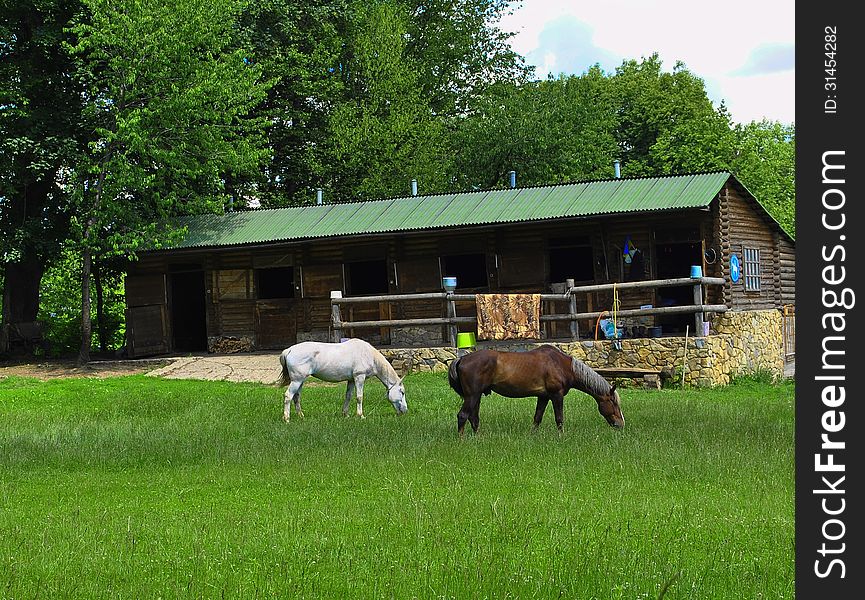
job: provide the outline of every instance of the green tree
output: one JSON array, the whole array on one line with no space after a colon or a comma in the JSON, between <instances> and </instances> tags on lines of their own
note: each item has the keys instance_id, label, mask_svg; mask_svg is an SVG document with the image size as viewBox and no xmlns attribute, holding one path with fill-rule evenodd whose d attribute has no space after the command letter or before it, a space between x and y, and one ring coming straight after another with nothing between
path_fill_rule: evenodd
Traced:
<instances>
[{"instance_id":1,"label":"green tree","mask_svg":"<svg viewBox=\"0 0 865 600\"><path fill-rule=\"evenodd\" d=\"M616 134L623 174L632 176L655 175L719 168L729 160L732 143L729 115L723 106L716 109L706 93L703 81L687 69L683 63L677 62L672 72L663 72L662 61L656 53L639 61L627 60L619 67L611 78L611 95L618 119Z\"/></svg>"},{"instance_id":2,"label":"green tree","mask_svg":"<svg viewBox=\"0 0 865 600\"><path fill-rule=\"evenodd\" d=\"M408 15L398 3L376 2L371 4L359 3L353 6L353 16L340 66L347 97L335 107L330 117L328 146L329 186L341 197L373 198L403 194L409 190L409 180L415 177L427 191L443 189L447 172L443 125L433 114L421 88L418 64L406 51Z\"/></svg>"},{"instance_id":3,"label":"green tree","mask_svg":"<svg viewBox=\"0 0 865 600\"><path fill-rule=\"evenodd\" d=\"M513 34L498 27L501 17L513 9L516 3L510 0L402 0L401 4L408 16L405 53L414 59L422 95L428 102L433 114L440 117L453 117L470 113L478 101L482 101L490 87L503 83L527 82L534 68L526 66L524 59L511 49L509 41Z\"/></svg>"},{"instance_id":4,"label":"green tree","mask_svg":"<svg viewBox=\"0 0 865 600\"><path fill-rule=\"evenodd\" d=\"M617 145L615 137L616 115L609 101L609 82L597 66L580 76L562 76L558 78L520 84L500 84L489 89L472 115L458 122L454 148L456 167L454 178L459 187L489 188L499 186L505 182L508 171L516 170L521 185L539 185L612 176Z\"/></svg>"},{"instance_id":5,"label":"green tree","mask_svg":"<svg viewBox=\"0 0 865 600\"><path fill-rule=\"evenodd\" d=\"M68 189L62 185L73 163L73 158L86 141L86 132L81 128L82 83L73 76L73 62L62 46L75 38L66 28L80 7L79 0L0 0L0 257L3 274L2 323L16 323L36 320L39 307L39 291L42 275L59 251L68 229L67 199Z\"/></svg>"},{"instance_id":6,"label":"green tree","mask_svg":"<svg viewBox=\"0 0 865 600\"><path fill-rule=\"evenodd\" d=\"M418 178L424 192L446 187L450 157L445 139L452 133L450 119L467 111L495 82L522 79L530 71L506 43L509 35L496 25L511 3L501 0L378 0L369 3L352 0L260 0L246 5L239 34L252 49L267 78L276 81L259 112L273 122L268 137L273 156L257 186L262 202L271 207L310 201L314 187L326 187L329 197L347 199L407 192L409 179Z\"/></svg>"},{"instance_id":7,"label":"green tree","mask_svg":"<svg viewBox=\"0 0 865 600\"><path fill-rule=\"evenodd\" d=\"M257 108L255 113L271 122L268 134L269 160L255 181L258 196L263 205L272 207L295 204L309 199L312 188L322 185L323 174L327 172L323 150L327 140L328 116L343 95L344 87L338 69L348 22L347 0L258 0L246 4L240 18L238 33L243 45L251 49L257 66L271 83L265 100Z\"/></svg>"},{"instance_id":8,"label":"green tree","mask_svg":"<svg viewBox=\"0 0 865 600\"><path fill-rule=\"evenodd\" d=\"M793 124L785 124L775 121L764 121L735 126L735 152L729 167L788 233L795 236L795 128Z\"/></svg>"},{"instance_id":9,"label":"green tree","mask_svg":"<svg viewBox=\"0 0 865 600\"><path fill-rule=\"evenodd\" d=\"M91 13L74 26L79 42L72 48L80 60L79 75L88 83L86 116L95 133L86 153L81 154L73 178L73 230L82 262L82 343L78 362L89 361L91 342L91 280L93 256L134 255L138 249L157 246L175 233L167 219L178 214L221 210L228 197L224 179L257 171L265 155L261 133L264 122L248 117L250 110L264 98L265 87L246 50L231 47L240 3L217 0L180 0L169 4L156 0L85 0Z\"/></svg>"}]
</instances>

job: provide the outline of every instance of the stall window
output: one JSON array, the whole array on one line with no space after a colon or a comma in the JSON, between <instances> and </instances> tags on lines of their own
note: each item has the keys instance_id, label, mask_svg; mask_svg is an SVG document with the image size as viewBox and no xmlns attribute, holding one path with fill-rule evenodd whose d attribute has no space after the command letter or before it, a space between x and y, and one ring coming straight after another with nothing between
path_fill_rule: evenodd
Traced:
<instances>
[{"instance_id":1,"label":"stall window","mask_svg":"<svg viewBox=\"0 0 865 600\"><path fill-rule=\"evenodd\" d=\"M277 268L264 268L255 270L255 274L257 282L258 299L276 299L293 298L295 289L294 282L294 271L293 267L279 267Z\"/></svg>"},{"instance_id":2,"label":"stall window","mask_svg":"<svg viewBox=\"0 0 865 600\"><path fill-rule=\"evenodd\" d=\"M760 256L759 249L743 247L743 265L744 287L745 291L760 291Z\"/></svg>"},{"instance_id":3,"label":"stall window","mask_svg":"<svg viewBox=\"0 0 865 600\"><path fill-rule=\"evenodd\" d=\"M554 239L549 241L549 282L554 283L563 282L567 279L573 279L577 282L594 282L593 253L589 239L585 237L578 237L573 239Z\"/></svg>"},{"instance_id":4,"label":"stall window","mask_svg":"<svg viewBox=\"0 0 865 600\"><path fill-rule=\"evenodd\" d=\"M346 291L351 296L364 295L387 294L389 290L389 284L386 260L369 260L345 263Z\"/></svg>"},{"instance_id":5,"label":"stall window","mask_svg":"<svg viewBox=\"0 0 865 600\"><path fill-rule=\"evenodd\" d=\"M441 271L443 277L448 276L457 277L457 289L476 288L484 288L488 286L486 259L485 255L481 253L473 254L450 255L441 257Z\"/></svg>"}]
</instances>

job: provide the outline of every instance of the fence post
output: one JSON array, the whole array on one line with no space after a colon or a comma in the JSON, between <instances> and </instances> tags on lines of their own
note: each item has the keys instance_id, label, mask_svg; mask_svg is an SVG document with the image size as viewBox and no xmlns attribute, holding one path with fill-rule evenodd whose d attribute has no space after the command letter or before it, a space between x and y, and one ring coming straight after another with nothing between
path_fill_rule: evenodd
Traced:
<instances>
[{"instance_id":1,"label":"fence post","mask_svg":"<svg viewBox=\"0 0 865 600\"><path fill-rule=\"evenodd\" d=\"M569 313L572 315L577 313L577 307L576 296L571 293L571 288L573 288L575 284L574 279L566 279L566 292L569 298ZM572 318L569 321L570 335L572 340L575 340L579 339L579 335L578 322Z\"/></svg>"},{"instance_id":2,"label":"fence post","mask_svg":"<svg viewBox=\"0 0 865 600\"><path fill-rule=\"evenodd\" d=\"M701 306L703 305L702 285L698 283L693 286L693 301L694 305ZM695 312L695 337L702 335L703 328L704 314L703 312Z\"/></svg>"},{"instance_id":3,"label":"fence post","mask_svg":"<svg viewBox=\"0 0 865 600\"><path fill-rule=\"evenodd\" d=\"M342 323L339 304L333 302L334 299L342 298L342 292L338 290L334 290L330 292L330 296L332 305L331 317L332 321L332 341L338 343L342 337Z\"/></svg>"},{"instance_id":4,"label":"fence post","mask_svg":"<svg viewBox=\"0 0 865 600\"><path fill-rule=\"evenodd\" d=\"M453 299L453 293L448 291L446 296L447 314L448 320L456 317L455 301ZM447 341L451 347L456 347L457 329L457 325L453 322L449 322L447 326L448 336L449 339Z\"/></svg>"}]
</instances>

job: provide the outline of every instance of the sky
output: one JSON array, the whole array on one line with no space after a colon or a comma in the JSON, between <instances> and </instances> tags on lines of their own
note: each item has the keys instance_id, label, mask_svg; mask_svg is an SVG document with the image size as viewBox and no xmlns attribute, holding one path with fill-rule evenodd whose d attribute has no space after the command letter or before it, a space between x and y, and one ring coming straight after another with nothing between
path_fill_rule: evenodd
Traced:
<instances>
[{"instance_id":1,"label":"sky","mask_svg":"<svg viewBox=\"0 0 865 600\"><path fill-rule=\"evenodd\" d=\"M671 71L679 60L695 75L704 80L708 96L716 106L725 104L734 122L745 123L767 119L784 123L794 123L794 0L728 0L722 4L694 0L523 0L512 14L503 18L499 27L516 33L511 46L536 68L535 75L541 78L562 73L579 75L597 62L607 72L612 72L625 60L647 58L657 51L665 70Z\"/></svg>"}]
</instances>

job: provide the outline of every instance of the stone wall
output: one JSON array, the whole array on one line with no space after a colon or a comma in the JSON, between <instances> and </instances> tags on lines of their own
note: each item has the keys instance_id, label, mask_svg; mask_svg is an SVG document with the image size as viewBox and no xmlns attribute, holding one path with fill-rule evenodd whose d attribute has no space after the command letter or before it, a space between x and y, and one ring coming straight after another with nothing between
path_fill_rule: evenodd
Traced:
<instances>
[{"instance_id":1,"label":"stone wall","mask_svg":"<svg viewBox=\"0 0 865 600\"><path fill-rule=\"evenodd\" d=\"M776 377L783 377L782 314L776 310L761 311L731 312L717 315L711 320L710 336L688 337L686 350L685 337L639 338L620 340L618 344L608 340L565 342L549 342L597 369L646 369L655 370L681 381L683 369L686 386L712 386L728 384L735 376L767 372ZM466 351L448 347L400 348L383 347L381 351L401 375L411 372L445 372L451 361ZM525 351L543 344L520 342L511 343L497 342L494 348L508 351Z\"/></svg>"},{"instance_id":2,"label":"stone wall","mask_svg":"<svg viewBox=\"0 0 865 600\"><path fill-rule=\"evenodd\" d=\"M423 327L412 327L396 328L391 331L391 341L392 345L397 346L425 347L442 341L442 326L427 326Z\"/></svg>"}]
</instances>

